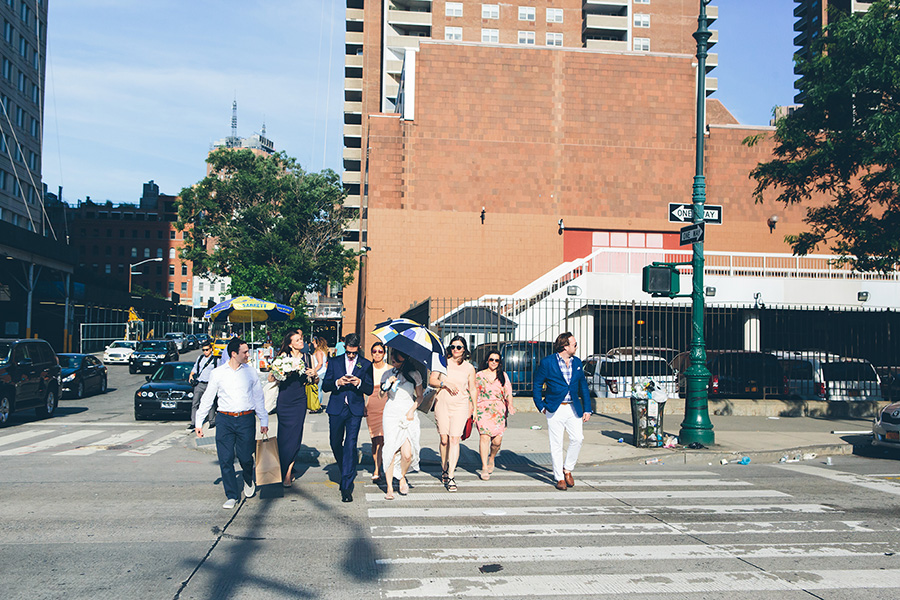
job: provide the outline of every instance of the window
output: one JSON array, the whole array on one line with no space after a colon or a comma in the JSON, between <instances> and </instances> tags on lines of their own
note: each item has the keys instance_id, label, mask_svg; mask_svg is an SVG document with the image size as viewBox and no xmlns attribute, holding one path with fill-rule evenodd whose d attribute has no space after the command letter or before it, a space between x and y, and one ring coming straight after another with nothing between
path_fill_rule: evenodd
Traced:
<instances>
[{"instance_id":1,"label":"window","mask_svg":"<svg viewBox=\"0 0 900 600\"><path fill-rule=\"evenodd\" d=\"M174 282L169 282L168 285L168 290L169 292L173 292L174 290Z\"/></svg>"},{"instance_id":2,"label":"window","mask_svg":"<svg viewBox=\"0 0 900 600\"><path fill-rule=\"evenodd\" d=\"M26 91L26 87L27 80L23 72L19 72L18 74L17 87L20 92L24 94Z\"/></svg>"},{"instance_id":3,"label":"window","mask_svg":"<svg viewBox=\"0 0 900 600\"><path fill-rule=\"evenodd\" d=\"M223 282L221 282L220 285L220 293L225 293L226 291L226 284ZM224 301L224 298L223 299Z\"/></svg>"},{"instance_id":4,"label":"window","mask_svg":"<svg viewBox=\"0 0 900 600\"><path fill-rule=\"evenodd\" d=\"M117 269L119 274L124 274L125 265L123 264L118 264ZM122 248L119 249L122 250Z\"/></svg>"},{"instance_id":5,"label":"window","mask_svg":"<svg viewBox=\"0 0 900 600\"><path fill-rule=\"evenodd\" d=\"M7 175L6 171L0 170L0 190L5 190L6 188L6 179Z\"/></svg>"},{"instance_id":6,"label":"window","mask_svg":"<svg viewBox=\"0 0 900 600\"><path fill-rule=\"evenodd\" d=\"M40 68L39 54L37 50L33 51L33 56L32 60L34 70L39 70Z\"/></svg>"},{"instance_id":7,"label":"window","mask_svg":"<svg viewBox=\"0 0 900 600\"><path fill-rule=\"evenodd\" d=\"M633 50L637 51L650 52L650 38L642 38L634 37L633 40Z\"/></svg>"},{"instance_id":8,"label":"window","mask_svg":"<svg viewBox=\"0 0 900 600\"><path fill-rule=\"evenodd\" d=\"M204 290L204 282L200 281L199 283L198 281L198 290L199 292L203 292ZM201 297L201 301L202 303L202 299Z\"/></svg>"},{"instance_id":9,"label":"window","mask_svg":"<svg viewBox=\"0 0 900 600\"><path fill-rule=\"evenodd\" d=\"M650 28L650 14L634 14L634 27L639 28Z\"/></svg>"},{"instance_id":10,"label":"window","mask_svg":"<svg viewBox=\"0 0 900 600\"><path fill-rule=\"evenodd\" d=\"M149 230L145 230L144 233L144 235L145 239L149 239L151 237L151 233Z\"/></svg>"},{"instance_id":11,"label":"window","mask_svg":"<svg viewBox=\"0 0 900 600\"><path fill-rule=\"evenodd\" d=\"M186 293L187 291L187 282L182 282L181 285L181 291L182 293Z\"/></svg>"},{"instance_id":12,"label":"window","mask_svg":"<svg viewBox=\"0 0 900 600\"><path fill-rule=\"evenodd\" d=\"M144 248L144 258L150 258L151 256L151 249L149 248Z\"/></svg>"},{"instance_id":13,"label":"window","mask_svg":"<svg viewBox=\"0 0 900 600\"><path fill-rule=\"evenodd\" d=\"M119 246L118 249L118 256L120 257L124 257L124 252L125 248L121 246Z\"/></svg>"},{"instance_id":14,"label":"window","mask_svg":"<svg viewBox=\"0 0 900 600\"><path fill-rule=\"evenodd\" d=\"M170 248L169 253L169 259L170 259L174 260L176 257L176 251L174 248Z\"/></svg>"},{"instance_id":15,"label":"window","mask_svg":"<svg viewBox=\"0 0 900 600\"><path fill-rule=\"evenodd\" d=\"M34 137L38 137L39 133L38 122L35 118L32 117L30 123L30 134Z\"/></svg>"},{"instance_id":16,"label":"window","mask_svg":"<svg viewBox=\"0 0 900 600\"><path fill-rule=\"evenodd\" d=\"M561 47L563 44L563 34L561 33L548 32L546 35L546 46L557 46Z\"/></svg>"},{"instance_id":17,"label":"window","mask_svg":"<svg viewBox=\"0 0 900 600\"><path fill-rule=\"evenodd\" d=\"M20 16L22 21L27 24L29 19L30 13L30 9L28 5L23 1L20 6Z\"/></svg>"},{"instance_id":18,"label":"window","mask_svg":"<svg viewBox=\"0 0 900 600\"><path fill-rule=\"evenodd\" d=\"M463 4L460 2L446 2L445 7L445 16L452 17L463 17Z\"/></svg>"},{"instance_id":19,"label":"window","mask_svg":"<svg viewBox=\"0 0 900 600\"><path fill-rule=\"evenodd\" d=\"M636 4L650 4L650 0L633 0L633 3Z\"/></svg>"},{"instance_id":20,"label":"window","mask_svg":"<svg viewBox=\"0 0 900 600\"><path fill-rule=\"evenodd\" d=\"M170 276L174 276L175 274L175 269L174 265L169 265L168 269L168 273Z\"/></svg>"},{"instance_id":21,"label":"window","mask_svg":"<svg viewBox=\"0 0 900 600\"><path fill-rule=\"evenodd\" d=\"M456 27L445 27L445 40L452 41L462 41L462 28Z\"/></svg>"},{"instance_id":22,"label":"window","mask_svg":"<svg viewBox=\"0 0 900 600\"><path fill-rule=\"evenodd\" d=\"M482 19L499 19L499 4L482 4Z\"/></svg>"},{"instance_id":23,"label":"window","mask_svg":"<svg viewBox=\"0 0 900 600\"><path fill-rule=\"evenodd\" d=\"M24 37L20 35L19 40L19 52L22 57L27 59L28 55L28 42Z\"/></svg>"},{"instance_id":24,"label":"window","mask_svg":"<svg viewBox=\"0 0 900 600\"><path fill-rule=\"evenodd\" d=\"M138 256L138 252L136 247L132 247L131 250L131 257L133 258L137 258Z\"/></svg>"},{"instance_id":25,"label":"window","mask_svg":"<svg viewBox=\"0 0 900 600\"><path fill-rule=\"evenodd\" d=\"M3 59L2 73L3 77L8 80L11 80L12 69L10 61L6 58Z\"/></svg>"},{"instance_id":26,"label":"window","mask_svg":"<svg viewBox=\"0 0 900 600\"><path fill-rule=\"evenodd\" d=\"M523 21L536 21L536 11L534 7L519 7L518 12L518 20Z\"/></svg>"},{"instance_id":27,"label":"window","mask_svg":"<svg viewBox=\"0 0 900 600\"><path fill-rule=\"evenodd\" d=\"M105 274L111 274L112 270L111 264L105 264Z\"/></svg>"},{"instance_id":28,"label":"window","mask_svg":"<svg viewBox=\"0 0 900 600\"><path fill-rule=\"evenodd\" d=\"M13 30L12 25L8 21L4 20L4 38L7 43L12 44L13 36Z\"/></svg>"},{"instance_id":29,"label":"window","mask_svg":"<svg viewBox=\"0 0 900 600\"><path fill-rule=\"evenodd\" d=\"M123 229L119 229L119 236L120 238L124 238L125 236L125 230Z\"/></svg>"},{"instance_id":30,"label":"window","mask_svg":"<svg viewBox=\"0 0 900 600\"><path fill-rule=\"evenodd\" d=\"M555 8L548 8L546 11L546 21L549 23L563 23L563 9Z\"/></svg>"},{"instance_id":31,"label":"window","mask_svg":"<svg viewBox=\"0 0 900 600\"><path fill-rule=\"evenodd\" d=\"M481 36L481 41L487 43L499 43L499 29L482 29Z\"/></svg>"},{"instance_id":32,"label":"window","mask_svg":"<svg viewBox=\"0 0 900 600\"><path fill-rule=\"evenodd\" d=\"M29 151L29 166L32 171L38 171L37 155L34 151Z\"/></svg>"},{"instance_id":33,"label":"window","mask_svg":"<svg viewBox=\"0 0 900 600\"><path fill-rule=\"evenodd\" d=\"M176 239L175 231L170 231L170 239Z\"/></svg>"},{"instance_id":34,"label":"window","mask_svg":"<svg viewBox=\"0 0 900 600\"><path fill-rule=\"evenodd\" d=\"M163 239L163 231L158 229L157 234L158 239Z\"/></svg>"},{"instance_id":35,"label":"window","mask_svg":"<svg viewBox=\"0 0 900 600\"><path fill-rule=\"evenodd\" d=\"M14 155L14 160L18 162L23 162L23 157L22 155L20 146L16 145Z\"/></svg>"},{"instance_id":36,"label":"window","mask_svg":"<svg viewBox=\"0 0 900 600\"><path fill-rule=\"evenodd\" d=\"M518 31L518 44L529 45L535 45L535 32L531 31Z\"/></svg>"},{"instance_id":37,"label":"window","mask_svg":"<svg viewBox=\"0 0 900 600\"><path fill-rule=\"evenodd\" d=\"M12 195L17 198L19 197L19 191L20 189L18 180L14 178L12 182Z\"/></svg>"},{"instance_id":38,"label":"window","mask_svg":"<svg viewBox=\"0 0 900 600\"><path fill-rule=\"evenodd\" d=\"M157 248L156 254L156 258L163 258L163 249L161 248Z\"/></svg>"},{"instance_id":39,"label":"window","mask_svg":"<svg viewBox=\"0 0 900 600\"><path fill-rule=\"evenodd\" d=\"M159 265L159 263L156 267L156 274L161 276L162 274L162 265Z\"/></svg>"},{"instance_id":40,"label":"window","mask_svg":"<svg viewBox=\"0 0 900 600\"><path fill-rule=\"evenodd\" d=\"M25 112L21 107L17 107L16 114L16 123L19 128L24 128L25 124Z\"/></svg>"},{"instance_id":41,"label":"window","mask_svg":"<svg viewBox=\"0 0 900 600\"><path fill-rule=\"evenodd\" d=\"M181 268L181 272L182 276L187 276L188 274L188 269L186 264L182 264Z\"/></svg>"},{"instance_id":42,"label":"window","mask_svg":"<svg viewBox=\"0 0 900 600\"><path fill-rule=\"evenodd\" d=\"M39 98L39 89L36 84L31 83L31 99L34 104L38 104Z\"/></svg>"}]
</instances>

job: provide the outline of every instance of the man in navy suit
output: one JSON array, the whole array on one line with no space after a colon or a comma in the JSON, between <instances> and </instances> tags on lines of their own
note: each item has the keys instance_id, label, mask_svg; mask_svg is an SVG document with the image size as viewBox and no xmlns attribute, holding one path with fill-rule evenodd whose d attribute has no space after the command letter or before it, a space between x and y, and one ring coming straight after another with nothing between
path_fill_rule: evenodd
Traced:
<instances>
[{"instance_id":1,"label":"man in navy suit","mask_svg":"<svg viewBox=\"0 0 900 600\"><path fill-rule=\"evenodd\" d=\"M324 391L331 393L326 411L329 417L330 445L341 473L340 488L343 502L352 502L352 494L358 461L357 443L361 422L365 409L365 396L372 394L374 388L372 363L359 355L360 338L358 334L352 333L344 337L345 353L329 361L322 385Z\"/></svg>"},{"instance_id":2,"label":"man in navy suit","mask_svg":"<svg viewBox=\"0 0 900 600\"><path fill-rule=\"evenodd\" d=\"M572 333L566 332L559 335L554 344L555 353L543 359L536 372L533 382L533 397L536 408L547 416L552 466L557 489L564 490L575 485L572 473L584 438L583 423L589 420L592 412L588 386L580 359L576 357L577 343ZM563 434L568 432L569 444L564 461L563 454Z\"/></svg>"}]
</instances>

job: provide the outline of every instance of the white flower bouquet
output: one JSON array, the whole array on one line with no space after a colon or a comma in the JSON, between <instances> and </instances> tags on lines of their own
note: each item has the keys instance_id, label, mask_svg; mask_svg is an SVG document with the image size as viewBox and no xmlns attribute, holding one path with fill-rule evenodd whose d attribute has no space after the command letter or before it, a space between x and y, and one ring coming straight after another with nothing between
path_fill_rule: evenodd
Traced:
<instances>
[{"instance_id":1,"label":"white flower bouquet","mask_svg":"<svg viewBox=\"0 0 900 600\"><path fill-rule=\"evenodd\" d=\"M280 355L273 360L270 370L275 379L279 381L285 381L292 372L301 372L305 371L305 364L302 357L292 357L288 355Z\"/></svg>"}]
</instances>

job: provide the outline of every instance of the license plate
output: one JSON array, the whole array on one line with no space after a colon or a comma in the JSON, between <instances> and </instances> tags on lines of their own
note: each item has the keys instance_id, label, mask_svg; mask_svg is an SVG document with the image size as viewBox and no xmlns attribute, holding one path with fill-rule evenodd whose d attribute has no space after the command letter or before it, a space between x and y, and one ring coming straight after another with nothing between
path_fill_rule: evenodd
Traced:
<instances>
[{"instance_id":1,"label":"license plate","mask_svg":"<svg viewBox=\"0 0 900 600\"><path fill-rule=\"evenodd\" d=\"M161 401L161 408L164 409L175 409L176 407L176 402L174 401Z\"/></svg>"},{"instance_id":2,"label":"license plate","mask_svg":"<svg viewBox=\"0 0 900 600\"><path fill-rule=\"evenodd\" d=\"M896 441L900 441L900 432L896 431L887 431L885 435L886 440Z\"/></svg>"},{"instance_id":3,"label":"license plate","mask_svg":"<svg viewBox=\"0 0 900 600\"><path fill-rule=\"evenodd\" d=\"M860 390L856 389L852 389L848 390L848 395L851 397L859 397L860 395Z\"/></svg>"},{"instance_id":4,"label":"license plate","mask_svg":"<svg viewBox=\"0 0 900 600\"><path fill-rule=\"evenodd\" d=\"M143 361L142 366L150 366L151 363L149 362L144 362Z\"/></svg>"}]
</instances>

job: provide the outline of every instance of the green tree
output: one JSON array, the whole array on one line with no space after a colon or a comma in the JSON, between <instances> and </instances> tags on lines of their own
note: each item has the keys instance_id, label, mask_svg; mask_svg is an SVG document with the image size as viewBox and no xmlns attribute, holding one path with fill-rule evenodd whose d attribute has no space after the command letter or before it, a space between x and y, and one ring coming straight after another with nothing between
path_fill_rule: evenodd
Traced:
<instances>
[{"instance_id":1,"label":"green tree","mask_svg":"<svg viewBox=\"0 0 900 600\"><path fill-rule=\"evenodd\" d=\"M759 203L768 189L778 190L777 200L786 205L808 203L815 194L824 194L828 199L824 205L807 207L805 219L810 231L785 238L796 254L808 254L822 244L861 271L888 271L896 268L900 259L900 203L897 196L900 179L900 6L898 0L882 0L871 5L868 13L837 17L813 43L810 54L796 62L802 77L799 88L806 98L802 107L776 123L774 159L760 164L750 173L757 183L754 195Z\"/></svg>"},{"instance_id":2,"label":"green tree","mask_svg":"<svg viewBox=\"0 0 900 600\"><path fill-rule=\"evenodd\" d=\"M259 156L248 150L219 149L208 156L209 175L192 187L183 189L177 202L178 220L175 227L185 232L185 242L181 252L182 258L193 262L194 273L200 275L210 274L231 277L229 292L233 295L247 295L302 307L304 292L324 290L328 283L346 285L352 281L356 264L355 253L341 245L342 233L350 216L343 206L343 191L338 175L327 169L319 173L304 172L294 159L280 153L273 156Z\"/></svg>"}]
</instances>

